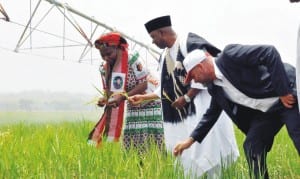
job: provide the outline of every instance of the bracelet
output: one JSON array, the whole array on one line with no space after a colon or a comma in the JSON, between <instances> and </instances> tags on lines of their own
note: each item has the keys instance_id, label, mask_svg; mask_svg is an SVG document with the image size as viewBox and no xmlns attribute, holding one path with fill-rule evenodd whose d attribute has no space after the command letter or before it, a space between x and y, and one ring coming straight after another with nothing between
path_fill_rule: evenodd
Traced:
<instances>
[{"instance_id":1,"label":"bracelet","mask_svg":"<svg viewBox=\"0 0 300 179\"><path fill-rule=\"evenodd\" d=\"M187 103L190 103L191 102L191 98L186 94L185 93L184 98Z\"/></svg>"}]
</instances>

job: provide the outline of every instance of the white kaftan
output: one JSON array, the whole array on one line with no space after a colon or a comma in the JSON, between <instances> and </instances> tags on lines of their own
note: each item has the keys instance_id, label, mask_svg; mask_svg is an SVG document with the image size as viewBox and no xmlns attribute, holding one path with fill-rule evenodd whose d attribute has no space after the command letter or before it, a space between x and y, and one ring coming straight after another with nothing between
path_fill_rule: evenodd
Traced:
<instances>
[{"instance_id":1,"label":"white kaftan","mask_svg":"<svg viewBox=\"0 0 300 179\"><path fill-rule=\"evenodd\" d=\"M221 165L225 165L224 161L228 161L229 158L229 163L235 161L239 155L238 147L237 146L233 128L233 123L224 112L223 112L219 119L202 142L201 144L196 142L188 149L183 152L179 159L184 168L186 175L196 176L200 176L207 172L209 178L218 178L221 171ZM202 116L208 108L210 103L210 96L205 88L201 84L192 82L191 86L194 88L199 88L203 90L195 97L194 102L196 109L196 114L189 116L181 122L177 123L164 122L164 132L166 147L169 152L171 152L179 141L185 140L192 132L197 125ZM180 43L180 48L183 55L186 56L187 52L185 45L186 39L180 40L178 37L172 48L169 49L172 59L176 58L176 54L178 53L178 46ZM157 96L161 96L161 86L155 90ZM161 60L160 68L165 61ZM162 57L165 56L163 52Z\"/></svg>"}]
</instances>

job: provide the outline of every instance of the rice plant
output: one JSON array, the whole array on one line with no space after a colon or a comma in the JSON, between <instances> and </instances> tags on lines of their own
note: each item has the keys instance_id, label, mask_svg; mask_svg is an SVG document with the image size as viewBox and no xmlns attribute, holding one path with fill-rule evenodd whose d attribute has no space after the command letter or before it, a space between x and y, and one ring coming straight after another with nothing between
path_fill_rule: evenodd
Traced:
<instances>
[{"instance_id":1,"label":"rice plant","mask_svg":"<svg viewBox=\"0 0 300 179\"><path fill-rule=\"evenodd\" d=\"M0 178L88 178L99 178L103 179L118 178L135 178L139 179L149 178L172 178L170 179L196 178L191 175L185 175L181 166L175 162L176 158L169 153L157 149L155 145L151 145L150 150L141 155L134 149L125 151L120 143L110 142L104 142L100 148L95 148L86 144L87 135L95 123L80 114L81 120L75 120L75 122L71 122L74 116L67 113L56 113L56 115L48 113L38 113L33 116L28 114L19 112L15 114L0 113L1 120L0 131ZM273 148L268 157L268 163L270 178L300 178L300 164L299 157L284 127L277 136ZM244 136L240 131L236 130L236 136L241 155L238 160L228 168L222 168L222 178L230 179L235 178L248 178L248 170L242 147ZM46 121L37 123L38 117L42 120L50 118ZM96 118L99 115L92 115L88 117ZM61 116L68 118L61 121ZM204 174L201 178L207 178ZM49 122L50 119L56 122ZM21 118L18 120L13 118Z\"/></svg>"}]
</instances>

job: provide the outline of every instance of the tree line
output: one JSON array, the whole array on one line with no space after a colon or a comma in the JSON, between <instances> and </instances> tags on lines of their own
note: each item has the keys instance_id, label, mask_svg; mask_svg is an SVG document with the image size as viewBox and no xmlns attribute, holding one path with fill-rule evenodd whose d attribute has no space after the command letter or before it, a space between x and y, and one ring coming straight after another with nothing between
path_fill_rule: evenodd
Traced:
<instances>
[{"instance_id":1,"label":"tree line","mask_svg":"<svg viewBox=\"0 0 300 179\"><path fill-rule=\"evenodd\" d=\"M16 110L31 111L61 111L84 110L95 110L95 104L90 103L95 96L84 94L64 92L57 92L41 91L35 90L37 91L24 91L16 93L0 93L0 111L12 111Z\"/></svg>"}]
</instances>

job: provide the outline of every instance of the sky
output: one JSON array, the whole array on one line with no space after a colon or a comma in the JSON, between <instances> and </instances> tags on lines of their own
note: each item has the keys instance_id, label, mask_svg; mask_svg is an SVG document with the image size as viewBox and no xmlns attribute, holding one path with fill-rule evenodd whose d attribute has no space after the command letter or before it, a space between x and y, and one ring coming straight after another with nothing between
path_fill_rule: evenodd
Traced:
<instances>
[{"instance_id":1,"label":"sky","mask_svg":"<svg viewBox=\"0 0 300 179\"><path fill-rule=\"evenodd\" d=\"M169 0L153 0L149 1L135 0L111 0L107 1L93 0L59 0L84 14L112 27L146 44L151 45L151 40L144 27L145 22L153 18L164 15L171 15L172 25L177 33L193 32L198 34L221 49L226 45L231 43L252 44L272 44L278 49L284 62L295 64L297 30L300 23L300 3L291 3L287 0L212 0L208 1L200 0L179 1ZM33 10L38 0L1 0L0 2L8 14L12 22L6 22L0 19L0 92L17 92L28 90L62 91L92 94L98 93L93 86L101 87L101 82L99 77L98 64L80 63L67 60L62 60L62 48L59 52L49 51L43 51L44 56L40 56L29 50L24 53L15 53L14 50L24 29L20 24L24 25L28 22L30 2ZM63 15L52 15L42 22L48 32L55 30L64 31L61 24ZM32 35L32 44L39 46L52 43L51 37ZM69 28L66 32L71 39L82 40L80 35ZM51 5L47 2L42 0L43 9L36 17L41 18ZM93 50L92 57L101 62L98 51ZM78 50L74 48L69 48L70 54L75 54ZM90 26L85 22L80 20L79 24L83 26ZM51 58L50 55L57 55L61 58Z\"/></svg>"}]
</instances>

